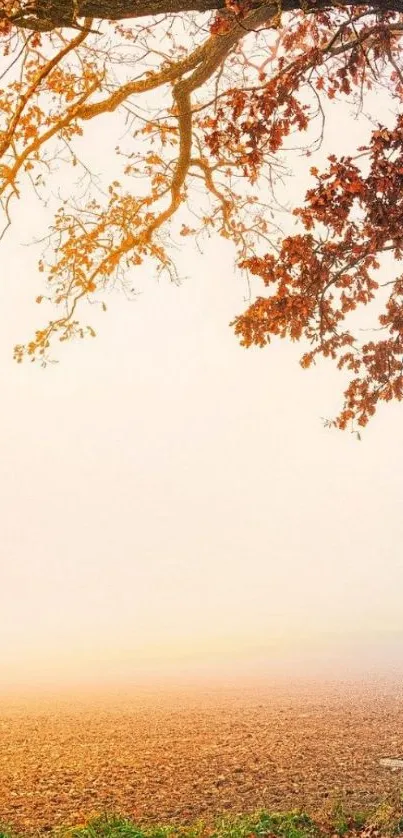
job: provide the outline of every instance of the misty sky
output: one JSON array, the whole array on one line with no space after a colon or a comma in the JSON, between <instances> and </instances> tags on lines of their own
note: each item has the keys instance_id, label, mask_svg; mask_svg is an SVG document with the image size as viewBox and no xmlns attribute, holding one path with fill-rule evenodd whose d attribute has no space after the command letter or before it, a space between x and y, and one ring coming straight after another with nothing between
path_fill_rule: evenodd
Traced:
<instances>
[{"instance_id":1,"label":"misty sky","mask_svg":"<svg viewBox=\"0 0 403 838\"><path fill-rule=\"evenodd\" d=\"M246 284L233 272L231 245L212 239L201 256L191 243L176 257L183 283L179 288L145 274L137 279L143 293L131 304L120 294L111 295L107 315L91 309L83 315L98 328L98 338L60 348L59 363L47 368L12 362L12 345L26 340L43 321L43 311L32 301L42 290L36 248L24 246L36 235L43 235L49 215L28 192L2 247L0 355L2 410L0 419L2 540L0 578L1 676L4 685L128 680L158 674L261 672L284 666L337 668L342 661L353 667L383 669L403 663L402 583L403 407L392 405L381 409L358 443L351 434L326 431L320 417L333 416L340 406L343 379L329 362L305 372L298 366L299 349L280 342L265 350L242 350L227 323L245 307ZM97 142L98 161L110 159L106 143Z\"/></svg>"}]
</instances>

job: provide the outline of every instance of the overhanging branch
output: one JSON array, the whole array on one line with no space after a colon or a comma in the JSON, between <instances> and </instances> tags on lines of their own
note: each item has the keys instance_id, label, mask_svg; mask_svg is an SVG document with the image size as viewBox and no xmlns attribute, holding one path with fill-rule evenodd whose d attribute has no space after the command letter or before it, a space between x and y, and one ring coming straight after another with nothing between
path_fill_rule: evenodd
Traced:
<instances>
[{"instance_id":1,"label":"overhanging branch","mask_svg":"<svg viewBox=\"0 0 403 838\"><path fill-rule=\"evenodd\" d=\"M5 5L5 0L0 1L0 20L9 19L16 27L48 31L59 28L68 27L78 28L82 18L116 21L136 19L159 15L182 14L193 12L205 13L211 11L218 11L226 8L226 0L30 0L21 0L19 9L10 14ZM316 0L306 3L299 0L282 0L282 11L296 11L303 8L313 13L336 6L370 7L382 12L392 11L403 14L403 0L381 0L373 4L359 0L333 3L328 0ZM255 9L270 5L259 0L252 0L250 7Z\"/></svg>"}]
</instances>

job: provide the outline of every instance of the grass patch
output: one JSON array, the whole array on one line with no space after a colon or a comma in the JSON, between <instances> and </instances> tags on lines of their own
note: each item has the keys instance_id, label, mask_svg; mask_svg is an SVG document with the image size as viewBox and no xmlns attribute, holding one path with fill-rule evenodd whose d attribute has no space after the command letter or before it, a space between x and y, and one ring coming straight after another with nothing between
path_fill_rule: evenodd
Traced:
<instances>
[{"instance_id":1,"label":"grass patch","mask_svg":"<svg viewBox=\"0 0 403 838\"><path fill-rule=\"evenodd\" d=\"M191 825L178 826L174 825L141 826L126 817L108 816L97 817L77 826L56 827L48 833L49 838L331 838L337 835L341 838L365 830L366 838L373 833L377 836L392 838L403 835L403 810L384 802L370 813L359 812L354 814L347 813L340 801L336 801L324 821L316 821L304 812L298 810L282 813L272 813L261 811L253 815L222 816L212 824L199 821ZM0 838L29 838L23 834L18 835L10 829L0 827ZM40 832L35 835L40 838Z\"/></svg>"},{"instance_id":2,"label":"grass patch","mask_svg":"<svg viewBox=\"0 0 403 838\"><path fill-rule=\"evenodd\" d=\"M358 812L352 812L346 809L341 800L336 799L322 822L322 834L327 835L331 832L341 837L365 831L366 836L372 834L386 838L403 834L403 798L395 794L393 799L386 799L379 803L370 810Z\"/></svg>"},{"instance_id":3,"label":"grass patch","mask_svg":"<svg viewBox=\"0 0 403 838\"><path fill-rule=\"evenodd\" d=\"M320 835L320 830L308 815L297 811L270 814L263 811L254 815L228 816L222 817L216 820L214 826L206 825L202 820L190 826L164 826L140 827L128 819L117 817L109 817L97 818L82 826L69 828L63 831L63 838L264 838L269 835L278 838L314 838Z\"/></svg>"},{"instance_id":4,"label":"grass patch","mask_svg":"<svg viewBox=\"0 0 403 838\"><path fill-rule=\"evenodd\" d=\"M335 833L342 838L349 831L350 827L350 819L345 810L342 801L337 801L333 806L330 819L330 823Z\"/></svg>"}]
</instances>

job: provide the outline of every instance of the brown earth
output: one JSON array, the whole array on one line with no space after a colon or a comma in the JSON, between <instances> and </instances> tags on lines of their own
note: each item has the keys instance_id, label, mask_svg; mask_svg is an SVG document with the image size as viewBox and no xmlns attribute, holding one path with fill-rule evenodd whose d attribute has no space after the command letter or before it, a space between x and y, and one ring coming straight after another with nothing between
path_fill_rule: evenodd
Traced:
<instances>
[{"instance_id":1,"label":"brown earth","mask_svg":"<svg viewBox=\"0 0 403 838\"><path fill-rule=\"evenodd\" d=\"M278 810L300 807L313 814L324 809L336 795L351 810L364 810L403 788L403 774L378 765L381 758L403 756L403 692L399 685L376 684L366 685L287 685L244 689L198 690L177 692L162 690L147 694L143 690L112 697L27 702L11 700L0 702L0 822L21 831L46 830L58 825L80 823L91 815L109 812L123 814L142 822L191 822L200 817L207 820L222 813L250 813L259 808Z\"/></svg>"}]
</instances>

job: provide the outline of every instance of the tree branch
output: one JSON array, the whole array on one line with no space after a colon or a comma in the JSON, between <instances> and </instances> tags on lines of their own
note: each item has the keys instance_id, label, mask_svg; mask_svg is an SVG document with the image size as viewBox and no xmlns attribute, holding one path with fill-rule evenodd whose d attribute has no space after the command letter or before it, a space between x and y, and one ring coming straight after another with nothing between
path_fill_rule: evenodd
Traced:
<instances>
[{"instance_id":1,"label":"tree branch","mask_svg":"<svg viewBox=\"0 0 403 838\"><path fill-rule=\"evenodd\" d=\"M12 21L17 27L47 31L64 27L79 27L78 20L82 18L116 21L171 14L185 14L191 12L203 13L227 8L225 0L34 0L27 2L20 0L20 9L11 15L4 8L0 10L0 20L5 19ZM303 0L304 10L314 13L335 7L365 7L369 4L363 0L348 0L348 2L329 2L329 0L314 0L310 3ZM382 12L394 11L403 14L403 0L379 0L371 7ZM282 0L282 11L299 11L302 7L301 0ZM251 6L256 9L269 5L256 0L252 0Z\"/></svg>"}]
</instances>

